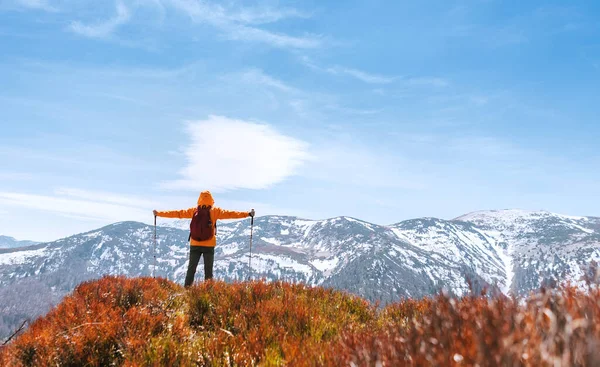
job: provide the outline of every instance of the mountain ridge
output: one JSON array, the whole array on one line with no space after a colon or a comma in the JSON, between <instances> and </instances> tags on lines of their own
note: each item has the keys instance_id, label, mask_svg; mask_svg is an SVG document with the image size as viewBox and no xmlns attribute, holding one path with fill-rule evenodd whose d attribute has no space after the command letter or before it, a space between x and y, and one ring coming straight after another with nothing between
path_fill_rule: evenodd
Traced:
<instances>
[{"instance_id":1,"label":"mountain ridge","mask_svg":"<svg viewBox=\"0 0 600 367\"><path fill-rule=\"evenodd\" d=\"M13 237L10 236L0 235L0 249L4 249L17 248L32 246L41 243L39 242L27 240L18 240Z\"/></svg>"},{"instance_id":2,"label":"mountain ridge","mask_svg":"<svg viewBox=\"0 0 600 367\"><path fill-rule=\"evenodd\" d=\"M245 280L249 277L299 282L345 290L373 301L392 302L404 297L420 298L444 289L457 295L488 288L492 294L499 293L523 295L553 281L571 280L577 283L584 272L581 268L593 259L600 260L600 218L564 216L547 212L479 211L460 216L461 220L449 220L427 217L406 220L390 225L378 225L348 216L341 216L320 220L278 215L255 217L253 234L252 269L248 267L250 220L246 219L220 222L217 230L218 242L215 252L215 277L228 281ZM154 272L154 227L145 223L130 221L121 221L55 241L22 249L0 250L0 307L6 312L5 325L11 325L25 317L43 313L82 281L107 275L146 276ZM164 221L157 222L156 275L182 283L187 269L188 251L188 220ZM196 277L199 282L203 277L203 265L201 260ZM23 294L21 303L15 294Z\"/></svg>"}]
</instances>

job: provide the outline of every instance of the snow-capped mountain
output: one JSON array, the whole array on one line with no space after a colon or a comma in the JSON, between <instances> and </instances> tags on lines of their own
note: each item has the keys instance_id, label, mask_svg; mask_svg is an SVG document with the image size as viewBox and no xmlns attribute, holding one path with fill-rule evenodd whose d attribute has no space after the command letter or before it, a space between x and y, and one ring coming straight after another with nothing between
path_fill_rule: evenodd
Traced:
<instances>
[{"instance_id":1,"label":"snow-capped mountain","mask_svg":"<svg viewBox=\"0 0 600 367\"><path fill-rule=\"evenodd\" d=\"M20 241L12 237L0 235L0 249L25 247L37 244L37 242L24 240Z\"/></svg>"},{"instance_id":2,"label":"snow-capped mountain","mask_svg":"<svg viewBox=\"0 0 600 367\"><path fill-rule=\"evenodd\" d=\"M581 277L589 263L600 259L600 217L577 217L555 214L542 211L502 210L475 212L458 218L455 220L472 223L506 254L505 262L511 290L520 294L557 282L568 280L582 285Z\"/></svg>"},{"instance_id":3,"label":"snow-capped mountain","mask_svg":"<svg viewBox=\"0 0 600 367\"><path fill-rule=\"evenodd\" d=\"M218 243L215 253L215 278L230 281L245 280L251 277L303 282L346 290L372 300L393 301L403 297L420 297L431 294L443 288L458 295L488 287L491 291L522 294L554 281L570 280L579 281L585 267L592 260L600 259L600 218L566 216L544 212L529 212L508 210L472 213L452 220L425 218L410 220L388 226L382 226L347 217L341 217L318 221L279 216L256 217L253 229L252 255L250 268L250 219L218 223ZM45 312L82 281L108 274L123 274L129 276L152 275L156 256L156 275L182 283L187 269L189 220L162 220L158 221L156 247L154 251L154 227L135 222L123 222L53 242L14 250L0 248L0 309L2 313L0 336L7 334L13 324ZM203 278L202 259L196 275L197 281Z\"/></svg>"}]
</instances>

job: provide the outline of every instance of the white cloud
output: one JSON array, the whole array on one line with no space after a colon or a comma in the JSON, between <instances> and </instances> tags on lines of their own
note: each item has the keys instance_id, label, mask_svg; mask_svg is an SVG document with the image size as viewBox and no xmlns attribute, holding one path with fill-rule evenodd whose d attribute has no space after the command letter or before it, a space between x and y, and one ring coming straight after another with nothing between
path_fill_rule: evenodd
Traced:
<instances>
[{"instance_id":1,"label":"white cloud","mask_svg":"<svg viewBox=\"0 0 600 367\"><path fill-rule=\"evenodd\" d=\"M249 8L236 8L228 9L219 4L190 0L165 0L168 4L188 15L195 22L209 24L221 30L228 39L235 40L261 42L277 47L288 48L315 48L321 46L322 40L314 35L300 36L294 36L270 31L254 26L258 24L271 23L292 17L307 17L307 15L295 9Z\"/></svg>"},{"instance_id":2,"label":"white cloud","mask_svg":"<svg viewBox=\"0 0 600 367\"><path fill-rule=\"evenodd\" d=\"M187 130L191 141L183 152L187 160L187 166L180 171L182 177L178 180L166 182L161 185L166 188L199 190L208 189L216 192L234 189L263 189L278 183L295 174L297 169L307 160L311 158L307 151L307 143L281 134L268 125L211 115L206 120L187 122Z\"/></svg>"},{"instance_id":3,"label":"white cloud","mask_svg":"<svg viewBox=\"0 0 600 367\"><path fill-rule=\"evenodd\" d=\"M334 75L347 75L355 78L366 83L375 84L385 84L392 83L397 77L393 77L375 74L356 69L339 66L337 65L332 67L324 68L319 66L307 57L303 55L302 61L305 65L314 70L328 73Z\"/></svg>"},{"instance_id":4,"label":"white cloud","mask_svg":"<svg viewBox=\"0 0 600 367\"><path fill-rule=\"evenodd\" d=\"M235 4L227 8L220 4L216 4L211 2L194 0L162 0L166 3L184 12L196 21L202 21L214 24L230 23L253 24L263 24L276 22L288 18L307 18L308 15L294 8L249 7L245 7Z\"/></svg>"},{"instance_id":5,"label":"white cloud","mask_svg":"<svg viewBox=\"0 0 600 367\"><path fill-rule=\"evenodd\" d=\"M147 220L152 216L151 209L146 209L128 205L99 201L93 198L87 199L76 199L69 197L50 196L11 192L0 192L0 201L3 205L19 207L56 213L66 217L93 220L103 220L113 222L127 220Z\"/></svg>"},{"instance_id":6,"label":"white cloud","mask_svg":"<svg viewBox=\"0 0 600 367\"><path fill-rule=\"evenodd\" d=\"M321 46L322 40L318 37L310 35L302 37L294 36L268 31L258 28L240 25L228 25L226 29L227 33L226 35L230 40L250 41L263 42L277 47L286 48L297 48L301 49L316 48Z\"/></svg>"},{"instance_id":7,"label":"white cloud","mask_svg":"<svg viewBox=\"0 0 600 367\"><path fill-rule=\"evenodd\" d=\"M338 66L335 66L330 68L326 69L326 71L332 74L338 75L342 74L346 74L364 82L374 84L385 84L393 82L397 78L374 74L355 69Z\"/></svg>"},{"instance_id":8,"label":"white cloud","mask_svg":"<svg viewBox=\"0 0 600 367\"><path fill-rule=\"evenodd\" d=\"M22 7L30 9L43 10L52 12L56 11L56 8L52 7L47 0L16 0L16 5Z\"/></svg>"},{"instance_id":9,"label":"white cloud","mask_svg":"<svg viewBox=\"0 0 600 367\"><path fill-rule=\"evenodd\" d=\"M415 86L424 86L441 87L445 87L449 85L448 81L442 78L432 77L419 77L417 78L411 78L407 80L406 79L407 84Z\"/></svg>"},{"instance_id":10,"label":"white cloud","mask_svg":"<svg viewBox=\"0 0 600 367\"><path fill-rule=\"evenodd\" d=\"M422 86L437 87L445 87L450 84L447 79L436 77L422 77L404 78L396 76L390 76L372 73L357 69L336 65L329 67L322 67L306 56L301 56L301 62L308 67L316 71L328 73L332 75L341 76L346 75L369 84L389 84L397 81L402 82L406 85L416 87ZM375 89L374 92L380 94L386 93L381 89Z\"/></svg>"},{"instance_id":11,"label":"white cloud","mask_svg":"<svg viewBox=\"0 0 600 367\"><path fill-rule=\"evenodd\" d=\"M265 43L275 47L303 49L320 47L323 43L323 38L317 35L307 34L296 36L269 30L259 27L265 24L274 23L291 18L309 18L309 14L294 8L259 6L247 6L234 2L225 5L210 1L192 0L147 0L143 1L125 0L117 0L116 7L116 14L111 18L95 24L87 24L81 21L72 21L68 28L72 32L91 38L105 38L110 36L122 25L129 21L134 10L141 7L154 7L158 9L160 14L160 21L164 21L166 10L171 9L190 18L194 23L207 24L219 30L226 39L233 40ZM56 11L47 0L12 0L15 6L33 9L43 9L49 11ZM72 2L66 1L64 6Z\"/></svg>"},{"instance_id":12,"label":"white cloud","mask_svg":"<svg viewBox=\"0 0 600 367\"><path fill-rule=\"evenodd\" d=\"M348 107L340 106L336 104L330 104L323 106L327 109L328 109L348 114L361 115L372 115L377 114L383 112L383 109L368 109L352 108Z\"/></svg>"},{"instance_id":13,"label":"white cloud","mask_svg":"<svg viewBox=\"0 0 600 367\"><path fill-rule=\"evenodd\" d=\"M267 7L262 7L260 8L257 7L253 8L241 8L237 10L238 11L233 13L228 17L232 20L247 24L263 24L276 22L288 18L307 18L310 16L303 12L293 8L281 8L275 9Z\"/></svg>"},{"instance_id":14,"label":"white cloud","mask_svg":"<svg viewBox=\"0 0 600 367\"><path fill-rule=\"evenodd\" d=\"M236 78L245 82L262 85L280 90L286 92L300 92L295 88L290 86L278 79L272 77L266 74L260 69L251 69L241 73L232 75Z\"/></svg>"},{"instance_id":15,"label":"white cloud","mask_svg":"<svg viewBox=\"0 0 600 367\"><path fill-rule=\"evenodd\" d=\"M8 172L0 172L0 181L20 181L31 180L35 177L30 173Z\"/></svg>"},{"instance_id":16,"label":"white cloud","mask_svg":"<svg viewBox=\"0 0 600 367\"><path fill-rule=\"evenodd\" d=\"M159 203L152 201L147 200L149 199L133 196L129 196L107 192L85 190L74 188L60 188L55 190L55 194L59 196L64 196L72 198L88 200L99 202L116 204L140 208L145 208L156 207Z\"/></svg>"},{"instance_id":17,"label":"white cloud","mask_svg":"<svg viewBox=\"0 0 600 367\"><path fill-rule=\"evenodd\" d=\"M129 21L131 16L129 10L122 2L118 1L116 4L116 12L115 16L103 22L92 25L86 25L78 21L72 22L68 29L74 32L90 38L104 38L109 36L120 26Z\"/></svg>"}]
</instances>

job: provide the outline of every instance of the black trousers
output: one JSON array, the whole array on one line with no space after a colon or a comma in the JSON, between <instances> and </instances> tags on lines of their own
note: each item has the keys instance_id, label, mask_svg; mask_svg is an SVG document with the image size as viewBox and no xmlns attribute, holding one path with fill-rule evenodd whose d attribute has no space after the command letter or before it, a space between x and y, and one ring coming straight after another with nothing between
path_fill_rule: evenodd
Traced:
<instances>
[{"instance_id":1,"label":"black trousers","mask_svg":"<svg viewBox=\"0 0 600 367\"><path fill-rule=\"evenodd\" d=\"M213 275L214 251L214 247L194 246L190 246L190 251L189 262L186 276L185 281L185 287L191 286L194 280L195 275L198 264L201 256L204 255L204 262L205 280L212 279Z\"/></svg>"}]
</instances>

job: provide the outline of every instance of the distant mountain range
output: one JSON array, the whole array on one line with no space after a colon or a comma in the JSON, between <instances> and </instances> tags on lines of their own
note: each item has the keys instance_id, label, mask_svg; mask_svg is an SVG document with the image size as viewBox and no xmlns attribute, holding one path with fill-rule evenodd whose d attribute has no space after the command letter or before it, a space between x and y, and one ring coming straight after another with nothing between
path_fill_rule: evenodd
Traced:
<instances>
[{"instance_id":1,"label":"distant mountain range","mask_svg":"<svg viewBox=\"0 0 600 367\"><path fill-rule=\"evenodd\" d=\"M0 235L0 249L13 248L25 247L37 244L39 242L29 241L19 241L12 237Z\"/></svg>"},{"instance_id":2,"label":"distant mountain range","mask_svg":"<svg viewBox=\"0 0 600 367\"><path fill-rule=\"evenodd\" d=\"M386 226L378 225L345 216L318 221L282 216L256 217L253 231L252 270L249 266L250 220L219 222L214 274L216 278L231 281L245 280L251 277L301 282L346 290L374 301L390 302L405 297L422 297L443 289L459 296L486 287L491 291L522 295L545 285L568 280L582 285L581 277L590 260L600 260L600 218L567 216L545 212L534 212L513 210L475 212L452 220L421 218ZM0 336L5 335L21 320L44 313L82 281L108 274L123 274L129 276L151 275L153 270L153 227L138 222L122 222L53 242L15 249L0 249ZM183 283L188 260L188 220L170 221L162 220L157 228L156 275ZM197 271L197 281L203 279L202 260Z\"/></svg>"}]
</instances>

